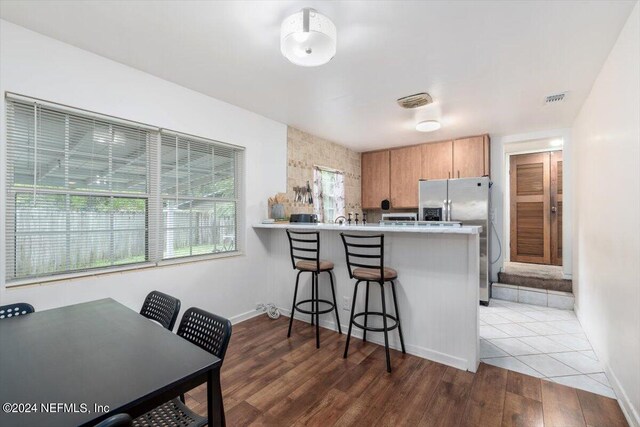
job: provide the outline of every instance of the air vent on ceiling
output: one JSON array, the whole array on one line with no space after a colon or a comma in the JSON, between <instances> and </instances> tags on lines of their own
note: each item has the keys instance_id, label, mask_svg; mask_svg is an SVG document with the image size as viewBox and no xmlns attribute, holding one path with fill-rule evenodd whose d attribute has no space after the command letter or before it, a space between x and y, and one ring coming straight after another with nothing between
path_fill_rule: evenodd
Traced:
<instances>
[{"instance_id":1,"label":"air vent on ceiling","mask_svg":"<svg viewBox=\"0 0 640 427\"><path fill-rule=\"evenodd\" d=\"M400 98L397 101L400 106L407 109L411 109L421 107L429 104L433 102L432 97L428 93L424 92Z\"/></svg>"},{"instance_id":2,"label":"air vent on ceiling","mask_svg":"<svg viewBox=\"0 0 640 427\"><path fill-rule=\"evenodd\" d=\"M559 93L547 96L545 99L545 104L555 104L561 102L565 99L566 95L566 92L562 92L564 93Z\"/></svg>"}]
</instances>

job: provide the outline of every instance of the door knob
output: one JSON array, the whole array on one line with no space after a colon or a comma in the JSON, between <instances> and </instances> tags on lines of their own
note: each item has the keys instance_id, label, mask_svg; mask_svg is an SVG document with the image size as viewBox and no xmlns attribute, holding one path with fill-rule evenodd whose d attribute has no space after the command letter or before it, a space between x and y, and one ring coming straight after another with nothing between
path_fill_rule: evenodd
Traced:
<instances>
[{"instance_id":1,"label":"door knob","mask_svg":"<svg viewBox=\"0 0 640 427\"><path fill-rule=\"evenodd\" d=\"M552 206L551 208L551 212L554 213L556 213L557 209L556 210L556 206Z\"/></svg>"}]
</instances>

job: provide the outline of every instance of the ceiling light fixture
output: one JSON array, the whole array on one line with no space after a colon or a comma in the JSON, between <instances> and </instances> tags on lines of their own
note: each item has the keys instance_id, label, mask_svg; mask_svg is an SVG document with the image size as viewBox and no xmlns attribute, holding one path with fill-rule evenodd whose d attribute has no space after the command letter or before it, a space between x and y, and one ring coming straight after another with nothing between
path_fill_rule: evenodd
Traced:
<instances>
[{"instance_id":1,"label":"ceiling light fixture","mask_svg":"<svg viewBox=\"0 0 640 427\"><path fill-rule=\"evenodd\" d=\"M562 146L563 144L563 139L559 138L561 139L554 139L550 141L550 145L553 146Z\"/></svg>"},{"instance_id":2,"label":"ceiling light fixture","mask_svg":"<svg viewBox=\"0 0 640 427\"><path fill-rule=\"evenodd\" d=\"M417 124L416 126L416 130L422 132L430 132L435 131L441 128L441 125L439 121L435 120L425 120L427 121L422 121Z\"/></svg>"},{"instance_id":3,"label":"ceiling light fixture","mask_svg":"<svg viewBox=\"0 0 640 427\"><path fill-rule=\"evenodd\" d=\"M286 18L281 25L281 52L291 63L301 66L310 67L324 65L336 55L337 35L336 27L329 18L313 9L305 8L300 11Z\"/></svg>"}]
</instances>

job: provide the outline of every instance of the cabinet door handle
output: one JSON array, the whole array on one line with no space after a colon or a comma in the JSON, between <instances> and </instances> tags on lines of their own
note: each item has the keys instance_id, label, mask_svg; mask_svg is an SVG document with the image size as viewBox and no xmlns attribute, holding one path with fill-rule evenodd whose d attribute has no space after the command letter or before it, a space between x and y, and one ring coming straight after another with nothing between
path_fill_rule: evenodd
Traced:
<instances>
[{"instance_id":1,"label":"cabinet door handle","mask_svg":"<svg viewBox=\"0 0 640 427\"><path fill-rule=\"evenodd\" d=\"M448 171L448 177L450 180L451 176L451 171Z\"/></svg>"},{"instance_id":2,"label":"cabinet door handle","mask_svg":"<svg viewBox=\"0 0 640 427\"><path fill-rule=\"evenodd\" d=\"M458 169L457 173L457 177L460 178L460 172Z\"/></svg>"}]
</instances>

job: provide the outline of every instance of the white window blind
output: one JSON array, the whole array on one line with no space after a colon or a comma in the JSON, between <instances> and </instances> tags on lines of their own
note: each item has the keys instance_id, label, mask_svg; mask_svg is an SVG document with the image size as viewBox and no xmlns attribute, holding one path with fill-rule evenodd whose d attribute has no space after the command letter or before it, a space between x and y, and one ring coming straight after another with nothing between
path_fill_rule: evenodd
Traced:
<instances>
[{"instance_id":1,"label":"white window blind","mask_svg":"<svg viewBox=\"0 0 640 427\"><path fill-rule=\"evenodd\" d=\"M6 99L7 117L6 253L7 281L11 281L152 262L157 263L165 259L237 251L239 200L243 153L243 149L216 142L164 131L148 126L20 97Z\"/></svg>"},{"instance_id":2,"label":"white window blind","mask_svg":"<svg viewBox=\"0 0 640 427\"><path fill-rule=\"evenodd\" d=\"M69 112L31 102L7 99L7 193L6 204L7 280L87 270L96 268L136 263L148 261L148 241L147 212L149 181L150 134L147 130Z\"/></svg>"},{"instance_id":3,"label":"white window blind","mask_svg":"<svg viewBox=\"0 0 640 427\"><path fill-rule=\"evenodd\" d=\"M161 169L162 227L163 259L177 258L212 253L237 251L238 229L239 177L241 173L243 150L219 142L163 131L161 137Z\"/></svg>"}]
</instances>

